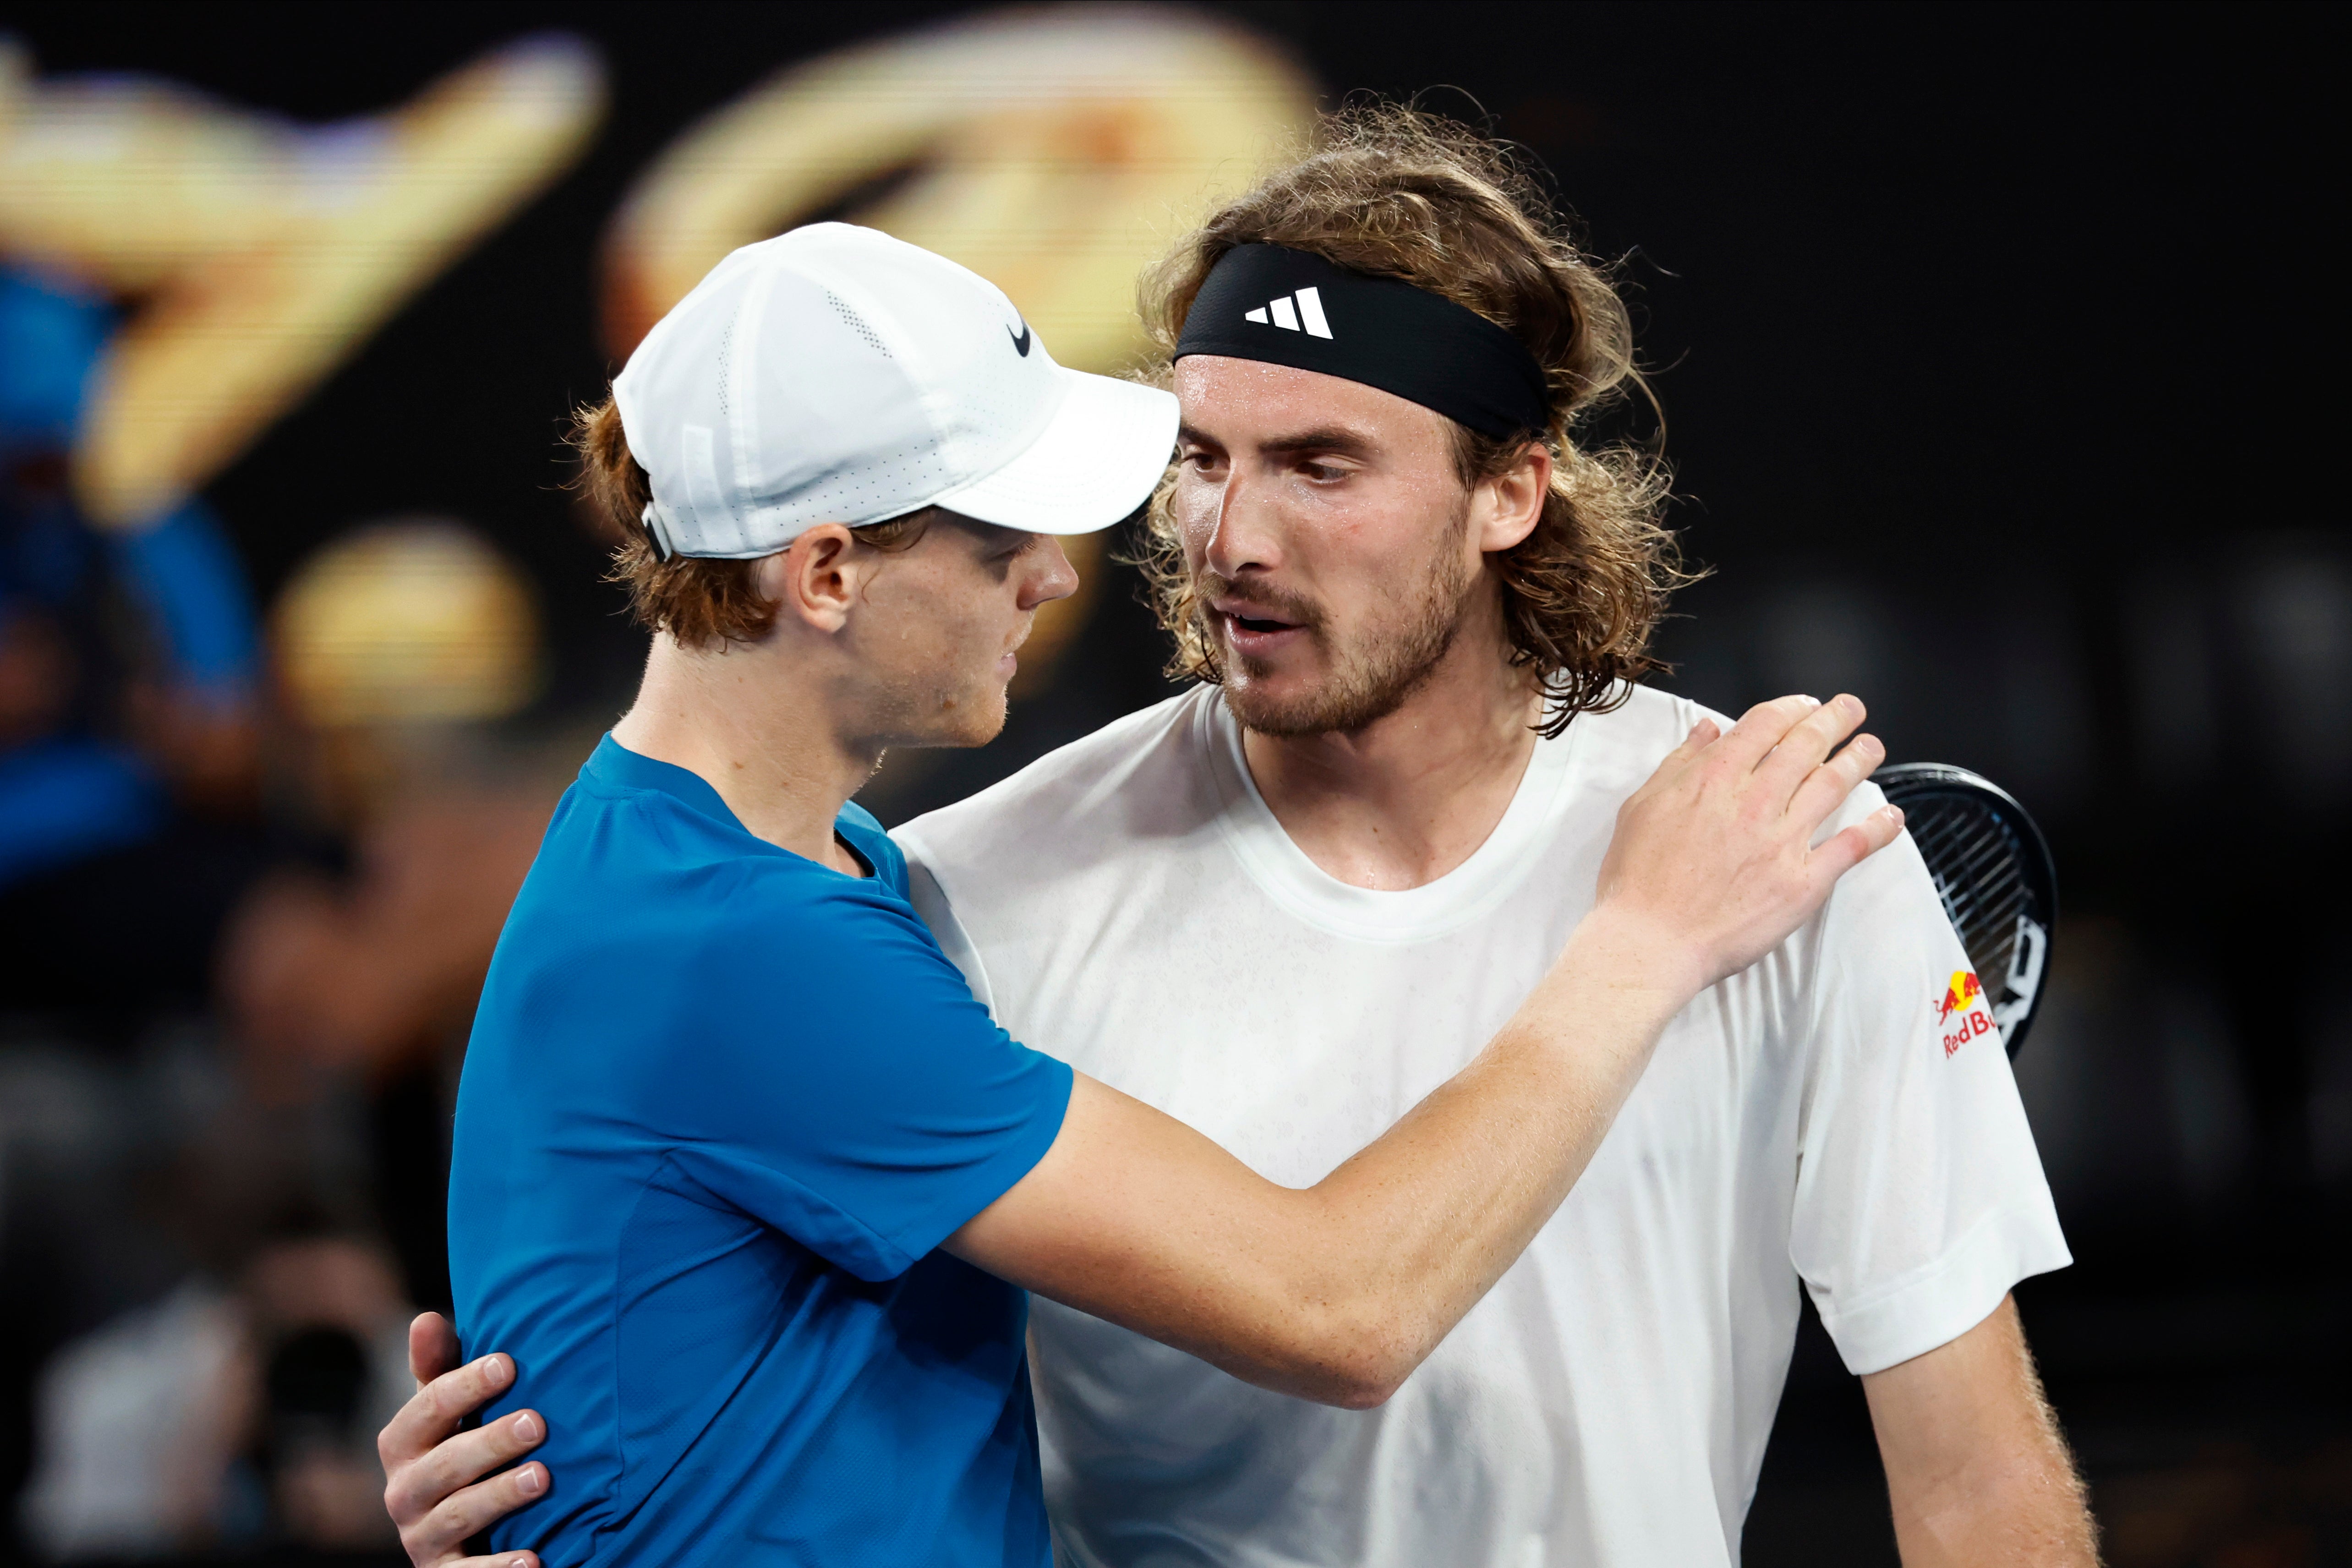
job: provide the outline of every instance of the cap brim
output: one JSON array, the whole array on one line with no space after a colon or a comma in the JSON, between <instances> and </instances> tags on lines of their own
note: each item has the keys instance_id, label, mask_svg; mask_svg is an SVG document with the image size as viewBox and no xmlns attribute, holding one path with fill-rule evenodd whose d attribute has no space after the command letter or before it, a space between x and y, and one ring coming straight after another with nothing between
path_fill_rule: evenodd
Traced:
<instances>
[{"instance_id":1,"label":"cap brim","mask_svg":"<svg viewBox=\"0 0 2352 1568\"><path fill-rule=\"evenodd\" d=\"M1080 534L1108 528L1133 514L1149 498L1171 460L1179 420L1177 399L1163 390L1064 369L1068 386L1051 421L1031 445L996 472L935 498L935 504L980 521L1035 533Z\"/></svg>"}]
</instances>

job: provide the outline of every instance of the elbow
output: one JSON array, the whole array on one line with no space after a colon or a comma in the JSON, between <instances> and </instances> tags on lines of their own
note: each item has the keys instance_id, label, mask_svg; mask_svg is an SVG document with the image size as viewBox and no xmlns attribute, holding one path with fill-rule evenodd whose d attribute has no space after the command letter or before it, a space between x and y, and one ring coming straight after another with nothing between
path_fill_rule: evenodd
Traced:
<instances>
[{"instance_id":1,"label":"elbow","mask_svg":"<svg viewBox=\"0 0 2352 1568\"><path fill-rule=\"evenodd\" d=\"M1349 1410L1370 1410L1388 1403L1428 1354L1429 1347L1391 1322L1378 1324L1334 1323L1320 1329L1302 1357L1305 1385L1294 1391L1316 1402Z\"/></svg>"},{"instance_id":2,"label":"elbow","mask_svg":"<svg viewBox=\"0 0 2352 1568\"><path fill-rule=\"evenodd\" d=\"M1253 1281L1258 1288L1226 1291L1223 1301L1250 1330L1220 1362L1228 1371L1269 1389L1337 1408L1370 1411L1391 1400L1453 1325L1425 1299L1426 1291L1399 1286L1396 1270L1357 1266L1335 1269L1311 1251Z\"/></svg>"},{"instance_id":3,"label":"elbow","mask_svg":"<svg viewBox=\"0 0 2352 1568\"><path fill-rule=\"evenodd\" d=\"M1330 1391L1320 1402L1343 1409L1360 1411L1373 1409L1386 1404L1402 1386L1404 1378L1399 1376L1349 1379L1335 1383Z\"/></svg>"},{"instance_id":4,"label":"elbow","mask_svg":"<svg viewBox=\"0 0 2352 1568\"><path fill-rule=\"evenodd\" d=\"M1291 1369L1289 1376L1266 1380L1267 1385L1293 1396L1344 1410L1370 1410L1382 1406L1401 1388L1403 1378L1384 1376L1376 1372L1340 1367L1315 1366Z\"/></svg>"}]
</instances>

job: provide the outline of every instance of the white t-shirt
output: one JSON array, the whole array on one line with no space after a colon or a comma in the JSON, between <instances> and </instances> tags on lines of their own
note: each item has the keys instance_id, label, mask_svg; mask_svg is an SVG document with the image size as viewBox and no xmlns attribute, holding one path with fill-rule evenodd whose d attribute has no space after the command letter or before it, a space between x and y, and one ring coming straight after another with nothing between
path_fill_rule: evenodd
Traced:
<instances>
[{"instance_id":1,"label":"white t-shirt","mask_svg":"<svg viewBox=\"0 0 2352 1568\"><path fill-rule=\"evenodd\" d=\"M1066 1560L1090 1566L1732 1564L1792 1349L1801 1279L1851 1370L1878 1370L1946 1343L1982 1320L2017 1280L2070 1261L1999 1035L1939 1014L1966 957L1907 836L1845 877L1822 914L1761 962L1706 991L1678 1016L1580 1181L1520 1260L1383 1407L1349 1413L1255 1388L1187 1354L1040 1298L1031 1337L1047 1498ZM924 914L1008 1031L1201 1130L1276 1183L1312 1186L1474 1057L1546 972L1591 903L1617 809L1705 711L1650 689L1538 745L1512 803L1487 842L1448 876L1405 893L1358 890L1323 873L1286 836L1249 779L1237 728L1215 691L1200 687L1052 754L1008 781L898 830ZM1881 799L1865 787L1842 815L1855 821Z\"/></svg>"}]
</instances>

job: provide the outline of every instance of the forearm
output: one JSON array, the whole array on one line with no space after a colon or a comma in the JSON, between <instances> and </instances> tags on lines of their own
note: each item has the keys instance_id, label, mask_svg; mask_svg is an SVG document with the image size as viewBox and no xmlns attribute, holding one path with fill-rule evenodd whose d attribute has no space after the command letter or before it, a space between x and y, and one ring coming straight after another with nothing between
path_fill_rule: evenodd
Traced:
<instances>
[{"instance_id":1,"label":"forearm","mask_svg":"<svg viewBox=\"0 0 2352 1568\"><path fill-rule=\"evenodd\" d=\"M1289 1189L1265 1181L1200 1134L1090 1080L1078 1079L1061 1136L1029 1180L950 1240L958 1255L1047 1296L1183 1349L1253 1383L1321 1402L1360 1406L1382 1401L1498 1278L1555 1209L1585 1166L1690 983L1625 926L1588 921L1548 977L1476 1060L1313 1189Z\"/></svg>"},{"instance_id":2,"label":"forearm","mask_svg":"<svg viewBox=\"0 0 2352 1568\"><path fill-rule=\"evenodd\" d=\"M1312 1201L1277 1262L1299 1296L1329 1303L1332 1333L1371 1354L1373 1386L1402 1379L1500 1278L1572 1190L1640 1076L1665 1025L1696 988L1667 945L1597 917L1580 928L1553 970L1475 1060L1305 1196Z\"/></svg>"},{"instance_id":3,"label":"forearm","mask_svg":"<svg viewBox=\"0 0 2352 1568\"><path fill-rule=\"evenodd\" d=\"M1913 1487L1897 1495L1890 1487L1900 1558L1908 1568L2097 1568L2096 1532L2071 1465L2062 1450L2027 1459L1985 1463L1944 1479L1942 1485Z\"/></svg>"},{"instance_id":4,"label":"forearm","mask_svg":"<svg viewBox=\"0 0 2352 1568\"><path fill-rule=\"evenodd\" d=\"M2006 1299L1977 1327L1943 1347L1863 1379L1886 1471L1898 1544L1906 1568L1949 1568L1976 1564L2030 1564L2036 1568L2095 1568L2097 1537L2072 1458L2042 1390L2012 1301Z\"/></svg>"}]
</instances>

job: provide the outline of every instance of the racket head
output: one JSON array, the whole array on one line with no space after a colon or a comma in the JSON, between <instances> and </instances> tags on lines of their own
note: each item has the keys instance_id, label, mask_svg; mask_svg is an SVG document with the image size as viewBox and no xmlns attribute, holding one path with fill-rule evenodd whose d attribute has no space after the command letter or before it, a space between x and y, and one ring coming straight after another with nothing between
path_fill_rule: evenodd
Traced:
<instances>
[{"instance_id":1,"label":"racket head","mask_svg":"<svg viewBox=\"0 0 2352 1568\"><path fill-rule=\"evenodd\" d=\"M1982 984L2010 1057L2016 1057L2047 993L2049 949L2058 914L2057 872L2046 841L2029 812L2007 791L1969 769L1941 763L1906 763L1880 768L1872 779L1905 813L1906 829L1926 862L1940 899Z\"/></svg>"}]
</instances>

